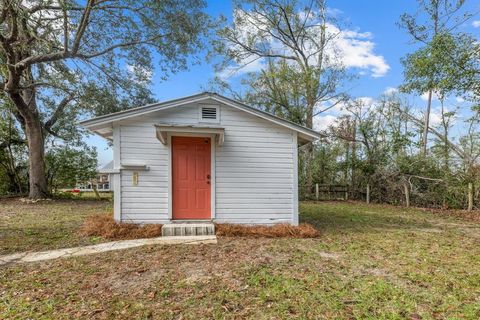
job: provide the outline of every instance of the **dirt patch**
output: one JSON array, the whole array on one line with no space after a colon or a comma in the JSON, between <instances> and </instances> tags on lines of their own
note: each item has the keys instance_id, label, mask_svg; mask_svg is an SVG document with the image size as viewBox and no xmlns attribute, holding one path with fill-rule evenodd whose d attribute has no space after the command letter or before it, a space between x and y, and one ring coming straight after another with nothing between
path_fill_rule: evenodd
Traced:
<instances>
[{"instance_id":1,"label":"dirt patch","mask_svg":"<svg viewBox=\"0 0 480 320\"><path fill-rule=\"evenodd\" d=\"M304 223L298 226L294 226L286 224L279 224L272 226L250 226L231 224L216 224L216 232L217 236L242 237L249 237L258 238L262 237L269 238L316 238L320 237L320 233L316 228L309 224Z\"/></svg>"},{"instance_id":2,"label":"dirt patch","mask_svg":"<svg viewBox=\"0 0 480 320\"><path fill-rule=\"evenodd\" d=\"M87 236L97 236L111 240L121 240L132 239L149 238L161 236L161 231L162 225L157 224L153 225L142 225L127 223L118 223L109 215L94 215L86 219L80 230L80 234Z\"/></svg>"},{"instance_id":3,"label":"dirt patch","mask_svg":"<svg viewBox=\"0 0 480 320\"><path fill-rule=\"evenodd\" d=\"M336 261L340 259L342 257L338 254L325 252L318 252L318 256L320 256L322 258L330 260L334 260Z\"/></svg>"},{"instance_id":4,"label":"dirt patch","mask_svg":"<svg viewBox=\"0 0 480 320\"><path fill-rule=\"evenodd\" d=\"M443 230L435 228L418 228L413 231L428 233L443 233Z\"/></svg>"}]
</instances>

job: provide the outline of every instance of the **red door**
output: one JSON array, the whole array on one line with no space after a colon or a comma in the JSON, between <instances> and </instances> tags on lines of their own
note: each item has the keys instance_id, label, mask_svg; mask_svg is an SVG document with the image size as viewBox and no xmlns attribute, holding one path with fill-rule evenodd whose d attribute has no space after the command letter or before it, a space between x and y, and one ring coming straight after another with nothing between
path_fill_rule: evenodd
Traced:
<instances>
[{"instance_id":1,"label":"red door","mask_svg":"<svg viewBox=\"0 0 480 320\"><path fill-rule=\"evenodd\" d=\"M172 172L173 208L172 213L173 219L211 219L211 178L211 138L189 137L172 137Z\"/></svg>"}]
</instances>

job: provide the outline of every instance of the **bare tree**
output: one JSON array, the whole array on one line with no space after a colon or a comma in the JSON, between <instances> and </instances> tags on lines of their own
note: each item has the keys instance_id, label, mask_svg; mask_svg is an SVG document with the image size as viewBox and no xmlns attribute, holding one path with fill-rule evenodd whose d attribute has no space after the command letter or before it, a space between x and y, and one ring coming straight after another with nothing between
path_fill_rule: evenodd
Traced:
<instances>
[{"instance_id":1,"label":"bare tree","mask_svg":"<svg viewBox=\"0 0 480 320\"><path fill-rule=\"evenodd\" d=\"M336 103L344 99L344 95L338 91L339 84L345 77L345 71L341 62L335 54L335 39L341 32L335 25L333 19L327 15L326 0L306 1L279 1L269 0L251 1L235 1L234 20L233 25L220 29L216 48L226 58L218 67L225 72L234 72L248 64L266 61L267 65L261 73L250 80L250 87L254 88L250 95L251 100L262 99L262 105L270 105L293 116L293 120L301 123L309 128L313 128L313 117L326 109L321 103L328 101ZM308 169L307 186L312 184L312 172ZM311 159L313 149L311 145L306 152Z\"/></svg>"}]
</instances>

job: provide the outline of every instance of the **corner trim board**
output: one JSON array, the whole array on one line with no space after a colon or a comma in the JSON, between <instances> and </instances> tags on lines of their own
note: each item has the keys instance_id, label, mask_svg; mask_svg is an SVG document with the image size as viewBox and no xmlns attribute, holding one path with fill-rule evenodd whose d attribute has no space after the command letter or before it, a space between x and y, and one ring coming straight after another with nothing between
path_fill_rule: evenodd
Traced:
<instances>
[{"instance_id":1,"label":"corner trim board","mask_svg":"<svg viewBox=\"0 0 480 320\"><path fill-rule=\"evenodd\" d=\"M299 225L299 208L298 185L298 133L294 131L293 134L293 146L292 150L293 162L293 208L292 225Z\"/></svg>"},{"instance_id":2,"label":"corner trim board","mask_svg":"<svg viewBox=\"0 0 480 320\"><path fill-rule=\"evenodd\" d=\"M114 170L118 170L118 173L111 174L114 178L113 190L114 192L114 220L120 222L121 220L121 200L122 202L121 195L121 174L122 174L120 170L121 166L121 127L116 125L113 127L114 159Z\"/></svg>"}]
</instances>

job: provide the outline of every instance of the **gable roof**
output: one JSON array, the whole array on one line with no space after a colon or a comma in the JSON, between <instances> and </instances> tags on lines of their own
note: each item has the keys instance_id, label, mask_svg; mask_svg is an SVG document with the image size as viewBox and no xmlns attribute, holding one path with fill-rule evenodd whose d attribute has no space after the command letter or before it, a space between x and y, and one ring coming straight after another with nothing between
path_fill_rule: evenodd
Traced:
<instances>
[{"instance_id":1,"label":"gable roof","mask_svg":"<svg viewBox=\"0 0 480 320\"><path fill-rule=\"evenodd\" d=\"M191 103L201 102L210 99L254 115L274 123L280 126L286 127L299 133L299 137L307 141L314 141L324 136L321 133L276 116L267 112L256 109L238 101L231 99L215 93L204 92L197 94L172 100L151 104L144 106L130 109L86 120L79 122L82 126L108 139L111 138L113 122L124 120L153 112L172 108Z\"/></svg>"},{"instance_id":2,"label":"gable roof","mask_svg":"<svg viewBox=\"0 0 480 320\"><path fill-rule=\"evenodd\" d=\"M114 170L114 162L113 160L109 162L106 165L96 171L99 171L97 172L103 174L108 173L112 173Z\"/></svg>"}]
</instances>

